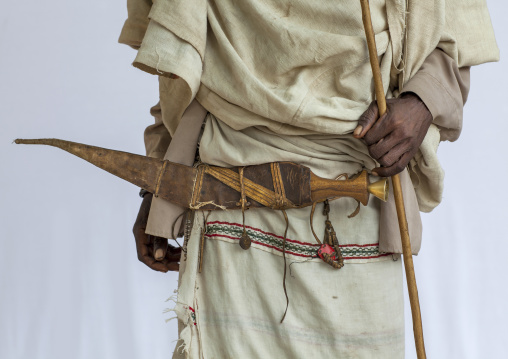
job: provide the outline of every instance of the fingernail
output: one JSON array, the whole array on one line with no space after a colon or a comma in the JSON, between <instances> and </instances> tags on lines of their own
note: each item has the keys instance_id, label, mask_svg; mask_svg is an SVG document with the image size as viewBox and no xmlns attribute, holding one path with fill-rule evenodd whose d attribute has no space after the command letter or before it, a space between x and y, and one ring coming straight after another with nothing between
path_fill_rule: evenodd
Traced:
<instances>
[{"instance_id":1,"label":"fingernail","mask_svg":"<svg viewBox=\"0 0 508 359\"><path fill-rule=\"evenodd\" d=\"M360 124L354 131L354 133L353 131L354 136L359 136L363 129L363 128Z\"/></svg>"},{"instance_id":2,"label":"fingernail","mask_svg":"<svg viewBox=\"0 0 508 359\"><path fill-rule=\"evenodd\" d=\"M164 257L164 253L163 249L160 248L156 250L154 256L155 260L161 261Z\"/></svg>"},{"instance_id":3,"label":"fingernail","mask_svg":"<svg viewBox=\"0 0 508 359\"><path fill-rule=\"evenodd\" d=\"M371 175L375 176L379 176L377 172L373 171L372 170Z\"/></svg>"}]
</instances>

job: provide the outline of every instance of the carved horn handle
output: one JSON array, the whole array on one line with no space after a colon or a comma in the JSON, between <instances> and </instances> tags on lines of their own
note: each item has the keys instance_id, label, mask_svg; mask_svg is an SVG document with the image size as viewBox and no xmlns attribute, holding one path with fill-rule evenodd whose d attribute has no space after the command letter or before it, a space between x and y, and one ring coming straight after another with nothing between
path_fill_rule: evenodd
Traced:
<instances>
[{"instance_id":1,"label":"carved horn handle","mask_svg":"<svg viewBox=\"0 0 508 359\"><path fill-rule=\"evenodd\" d=\"M311 172L311 184L312 202L321 202L330 199L342 197L350 197L355 199L364 205L367 205L369 198L369 193L386 202L388 195L388 184L387 179L383 179L371 184L369 181L367 171L362 171L359 176L353 179L343 180L333 180L322 178Z\"/></svg>"}]
</instances>

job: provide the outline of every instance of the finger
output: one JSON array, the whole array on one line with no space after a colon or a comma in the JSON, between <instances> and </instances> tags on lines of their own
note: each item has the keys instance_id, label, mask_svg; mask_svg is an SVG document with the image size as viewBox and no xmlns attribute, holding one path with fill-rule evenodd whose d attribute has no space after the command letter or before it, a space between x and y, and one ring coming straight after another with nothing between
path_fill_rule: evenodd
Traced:
<instances>
[{"instance_id":1,"label":"finger","mask_svg":"<svg viewBox=\"0 0 508 359\"><path fill-rule=\"evenodd\" d=\"M169 262L176 262L180 261L181 257L181 253L177 254L173 254L168 252L165 257L164 260L167 260Z\"/></svg>"},{"instance_id":2,"label":"finger","mask_svg":"<svg viewBox=\"0 0 508 359\"><path fill-rule=\"evenodd\" d=\"M175 257L177 256L168 257L168 256L163 259L163 260L159 261L155 261L153 262L157 264L161 264L168 270L178 270L179 267L180 257Z\"/></svg>"},{"instance_id":3,"label":"finger","mask_svg":"<svg viewBox=\"0 0 508 359\"><path fill-rule=\"evenodd\" d=\"M378 161L383 167L389 167L393 165L407 152L409 152L408 141L405 141L398 144L392 148L384 155L380 158L379 157Z\"/></svg>"},{"instance_id":4,"label":"finger","mask_svg":"<svg viewBox=\"0 0 508 359\"><path fill-rule=\"evenodd\" d=\"M181 248L173 248L175 247L171 248L171 250L168 250L168 254L166 255L172 255L181 256L182 250Z\"/></svg>"},{"instance_id":5,"label":"finger","mask_svg":"<svg viewBox=\"0 0 508 359\"><path fill-rule=\"evenodd\" d=\"M149 255L147 255L140 258L139 257L140 261L150 268L157 271L163 272L167 272L168 268L166 264L155 260L154 258Z\"/></svg>"},{"instance_id":6,"label":"finger","mask_svg":"<svg viewBox=\"0 0 508 359\"><path fill-rule=\"evenodd\" d=\"M390 119L388 117L390 112L387 112L377 120L366 134L365 133L364 139L367 145L371 145L377 143L381 139L385 137L391 133L393 129L388 124Z\"/></svg>"},{"instance_id":7,"label":"finger","mask_svg":"<svg viewBox=\"0 0 508 359\"><path fill-rule=\"evenodd\" d=\"M374 100L369 106L365 112L361 115L358 121L358 125L354 131L353 134L355 138L363 138L377 120L379 115L377 104Z\"/></svg>"},{"instance_id":8,"label":"finger","mask_svg":"<svg viewBox=\"0 0 508 359\"><path fill-rule=\"evenodd\" d=\"M136 237L136 247L138 258L141 262L141 257L145 257L151 255L151 253L148 249L150 244L149 243L148 236L145 234L141 235ZM145 240L146 238L146 242L145 244Z\"/></svg>"},{"instance_id":9,"label":"finger","mask_svg":"<svg viewBox=\"0 0 508 359\"><path fill-rule=\"evenodd\" d=\"M168 270L169 271L179 271L179 263L170 263L166 266Z\"/></svg>"},{"instance_id":10,"label":"finger","mask_svg":"<svg viewBox=\"0 0 508 359\"><path fill-rule=\"evenodd\" d=\"M138 250L138 258L140 262L144 264L148 267L154 270L161 272L166 272L169 270L168 269L164 263L159 262L154 259L152 255L151 246L141 246Z\"/></svg>"},{"instance_id":11,"label":"finger","mask_svg":"<svg viewBox=\"0 0 508 359\"><path fill-rule=\"evenodd\" d=\"M166 255L168 247L168 242L167 238L157 237L159 236L153 236L153 253L154 258L156 261L160 261L166 257Z\"/></svg>"},{"instance_id":12,"label":"finger","mask_svg":"<svg viewBox=\"0 0 508 359\"><path fill-rule=\"evenodd\" d=\"M174 246L170 244L168 244L168 252L175 254L180 254L182 250L182 248L177 241L174 242L178 244L178 247Z\"/></svg>"},{"instance_id":13,"label":"finger","mask_svg":"<svg viewBox=\"0 0 508 359\"><path fill-rule=\"evenodd\" d=\"M143 251L141 251L147 253L143 255L138 255L138 259L144 264L153 270L159 271L162 272L167 272L169 269L170 271L169 266L173 266L172 263L178 263L178 260L174 261L169 261L165 259L162 261L157 261L150 255L152 254L148 254L149 251L147 246L143 246L145 247Z\"/></svg>"},{"instance_id":14,"label":"finger","mask_svg":"<svg viewBox=\"0 0 508 359\"><path fill-rule=\"evenodd\" d=\"M140 244L146 245L151 244L151 240L149 235L146 234L145 229L146 228L137 228L135 227L133 231L134 237L137 245Z\"/></svg>"},{"instance_id":15,"label":"finger","mask_svg":"<svg viewBox=\"0 0 508 359\"><path fill-rule=\"evenodd\" d=\"M368 147L370 156L379 162L384 166L388 166L379 160L388 153L394 148L404 141L404 140L397 136L395 136L393 132L385 137L381 139L376 143ZM392 162L390 165L394 163Z\"/></svg>"},{"instance_id":16,"label":"finger","mask_svg":"<svg viewBox=\"0 0 508 359\"><path fill-rule=\"evenodd\" d=\"M372 170L372 174L377 176L384 177L389 177L399 173L403 171L406 166L409 162L409 161L412 157L412 154L410 152L406 152L396 163L391 166L387 167L379 167Z\"/></svg>"},{"instance_id":17,"label":"finger","mask_svg":"<svg viewBox=\"0 0 508 359\"><path fill-rule=\"evenodd\" d=\"M135 236L136 248L138 260L147 265L153 260L152 256L150 240L150 236L143 231L136 231Z\"/></svg>"}]
</instances>

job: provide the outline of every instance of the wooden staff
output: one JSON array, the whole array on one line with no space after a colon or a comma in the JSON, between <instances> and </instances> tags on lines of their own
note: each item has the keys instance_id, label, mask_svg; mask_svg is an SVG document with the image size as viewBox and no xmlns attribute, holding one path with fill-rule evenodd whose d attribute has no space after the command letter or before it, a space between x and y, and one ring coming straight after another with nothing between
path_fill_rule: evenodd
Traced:
<instances>
[{"instance_id":1,"label":"wooden staff","mask_svg":"<svg viewBox=\"0 0 508 359\"><path fill-rule=\"evenodd\" d=\"M407 283L412 315L414 336L417 355L418 359L426 359L424 343L422 324L418 293L413 262L411 246L400 180L399 174L392 176L393 189L398 219L399 224ZM381 73L378 61L378 57L368 0L360 0L362 9L362 18L365 30L375 86L376 99L380 116L384 115L387 109L384 89L383 87Z\"/></svg>"}]
</instances>

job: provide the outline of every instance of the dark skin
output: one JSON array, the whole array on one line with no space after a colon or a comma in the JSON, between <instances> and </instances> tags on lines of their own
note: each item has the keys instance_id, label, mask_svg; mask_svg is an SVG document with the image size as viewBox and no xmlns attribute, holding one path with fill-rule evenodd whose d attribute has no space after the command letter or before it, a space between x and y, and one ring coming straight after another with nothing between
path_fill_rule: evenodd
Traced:
<instances>
[{"instance_id":1,"label":"dark skin","mask_svg":"<svg viewBox=\"0 0 508 359\"><path fill-rule=\"evenodd\" d=\"M175 271L179 271L179 263L181 252L181 248L177 248L169 245L167 239L146 234L145 231L152 199L152 193L147 193L144 197L133 228L133 233L135 238L137 254L139 260L150 268L154 270L162 272Z\"/></svg>"},{"instance_id":2,"label":"dark skin","mask_svg":"<svg viewBox=\"0 0 508 359\"><path fill-rule=\"evenodd\" d=\"M407 93L398 98L387 100L387 112L378 119L379 113L376 102L372 102L368 109L360 117L358 125L353 134L355 138L363 139L368 147L369 153L382 167L373 168L372 174L384 177L389 177L402 172L417 152L432 122L433 118L429 110L417 95L412 93Z\"/></svg>"},{"instance_id":3,"label":"dark skin","mask_svg":"<svg viewBox=\"0 0 508 359\"><path fill-rule=\"evenodd\" d=\"M384 177L389 177L401 172L405 168L416 153L424 138L433 119L432 114L418 96L412 93L407 93L396 99L387 100L387 113L380 118L376 102L372 102L369 107L361 116L353 135L356 138L364 140L368 147L370 156L383 166L373 169L372 174ZM152 194L148 193L144 197L133 230L139 260L152 269L161 272L178 271L181 249L168 245L168 241L164 238L147 235L145 231L152 198Z\"/></svg>"}]
</instances>

